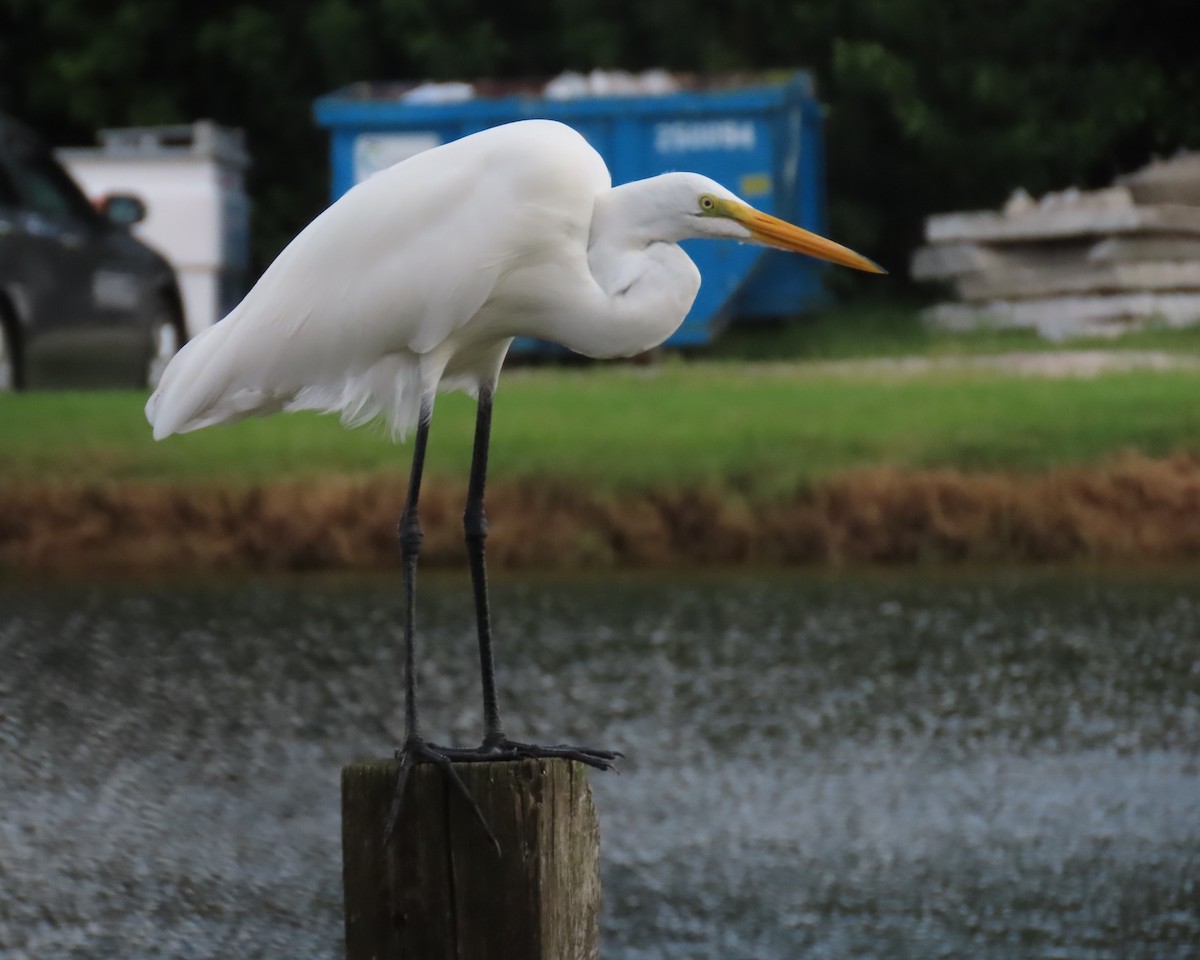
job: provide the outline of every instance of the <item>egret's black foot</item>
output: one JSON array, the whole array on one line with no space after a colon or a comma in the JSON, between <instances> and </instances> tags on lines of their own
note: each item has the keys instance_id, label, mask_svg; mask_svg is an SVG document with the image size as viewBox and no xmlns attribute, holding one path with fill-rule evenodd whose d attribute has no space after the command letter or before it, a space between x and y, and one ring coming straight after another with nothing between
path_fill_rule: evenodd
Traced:
<instances>
[{"instance_id":1,"label":"egret's black foot","mask_svg":"<svg viewBox=\"0 0 1200 960\"><path fill-rule=\"evenodd\" d=\"M416 763L433 763L439 766L450 783L470 807L499 855L500 851L499 843L477 803L453 768L452 763L459 758L449 756L444 749L428 743L417 737L407 739L402 748L396 751L395 756L400 765L392 803L388 818L384 839L385 846L389 843L395 831L403 806L405 788L410 770Z\"/></svg>"},{"instance_id":2,"label":"egret's black foot","mask_svg":"<svg viewBox=\"0 0 1200 960\"><path fill-rule=\"evenodd\" d=\"M615 761L623 756L620 752L563 744L548 746L530 744L501 738L494 740L485 740L480 746L473 748L452 748L430 745L431 750L453 762L492 762L539 758L558 758L578 761L600 770L615 769Z\"/></svg>"}]
</instances>

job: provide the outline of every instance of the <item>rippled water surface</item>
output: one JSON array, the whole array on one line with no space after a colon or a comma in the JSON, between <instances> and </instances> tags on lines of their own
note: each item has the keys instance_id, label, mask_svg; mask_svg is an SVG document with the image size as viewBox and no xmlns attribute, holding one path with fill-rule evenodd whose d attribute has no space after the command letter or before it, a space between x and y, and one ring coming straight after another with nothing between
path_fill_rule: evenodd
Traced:
<instances>
[{"instance_id":1,"label":"rippled water surface","mask_svg":"<svg viewBox=\"0 0 1200 960\"><path fill-rule=\"evenodd\" d=\"M582 741L625 750L623 774L592 777L603 831L606 958L612 960L786 958L1190 958L1200 956L1200 590L1185 576L1028 575L832 579L780 575L690 579L504 581L494 589L502 689L509 732L519 737ZM211 585L0 587L0 957L336 958L342 952L338 772L348 759L387 754L401 725L397 585L384 579ZM422 588L426 728L433 739L477 742L479 732L471 616L464 582L425 578Z\"/></svg>"}]
</instances>

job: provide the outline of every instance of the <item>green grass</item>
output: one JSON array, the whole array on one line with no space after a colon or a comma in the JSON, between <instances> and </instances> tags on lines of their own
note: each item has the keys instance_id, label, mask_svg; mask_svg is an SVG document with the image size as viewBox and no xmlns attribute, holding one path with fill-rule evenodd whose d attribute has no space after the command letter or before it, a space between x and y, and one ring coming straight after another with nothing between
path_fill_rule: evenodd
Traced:
<instances>
[{"instance_id":1,"label":"green grass","mask_svg":"<svg viewBox=\"0 0 1200 960\"><path fill-rule=\"evenodd\" d=\"M986 373L947 373L911 378L823 371L810 365L669 362L656 367L541 368L512 371L503 379L496 406L492 466L493 478L552 477L602 488L723 482L755 490L779 489L856 466L884 463L913 467L1040 468L1057 464L1094 462L1129 448L1153 455L1200 450L1200 375L1188 372L1111 374L1091 380L1045 380ZM144 479L222 481L407 470L409 452L390 443L381 427L344 431L334 418L284 414L153 443L141 412L144 397L133 393L33 393L0 398L0 483ZM474 409L467 397L451 395L439 399L431 437L429 473L466 478Z\"/></svg>"}]
</instances>

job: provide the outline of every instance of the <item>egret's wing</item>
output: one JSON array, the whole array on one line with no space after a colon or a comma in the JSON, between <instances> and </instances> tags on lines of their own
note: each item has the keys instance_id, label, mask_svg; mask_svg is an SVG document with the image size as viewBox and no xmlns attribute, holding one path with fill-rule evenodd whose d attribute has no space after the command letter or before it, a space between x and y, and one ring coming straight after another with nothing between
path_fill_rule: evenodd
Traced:
<instances>
[{"instance_id":1,"label":"egret's wing","mask_svg":"<svg viewBox=\"0 0 1200 960\"><path fill-rule=\"evenodd\" d=\"M507 270L530 256L546 256L547 233L559 232L550 242L584 242L599 170L608 178L602 162L578 134L559 124L532 121L484 132L412 158L356 186L312 222L279 256L231 315L187 344L171 363L146 410L157 438L259 413L300 408L338 411L350 425L383 414L399 434L415 421L421 393L431 385L419 383L420 360L477 317ZM477 336L503 340L504 330L488 328Z\"/></svg>"}]
</instances>

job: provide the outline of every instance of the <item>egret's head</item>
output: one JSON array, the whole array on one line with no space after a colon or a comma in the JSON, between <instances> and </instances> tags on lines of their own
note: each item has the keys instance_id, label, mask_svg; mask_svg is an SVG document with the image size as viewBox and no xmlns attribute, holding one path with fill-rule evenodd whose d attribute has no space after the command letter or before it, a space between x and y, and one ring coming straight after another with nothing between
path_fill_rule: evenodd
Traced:
<instances>
[{"instance_id":1,"label":"egret's head","mask_svg":"<svg viewBox=\"0 0 1200 960\"><path fill-rule=\"evenodd\" d=\"M887 272L872 261L837 243L775 217L757 210L717 183L699 175L689 174L679 186L688 188L681 198L685 209L687 222L695 236L725 238L757 243L788 251L801 253L838 264L873 273Z\"/></svg>"}]
</instances>

